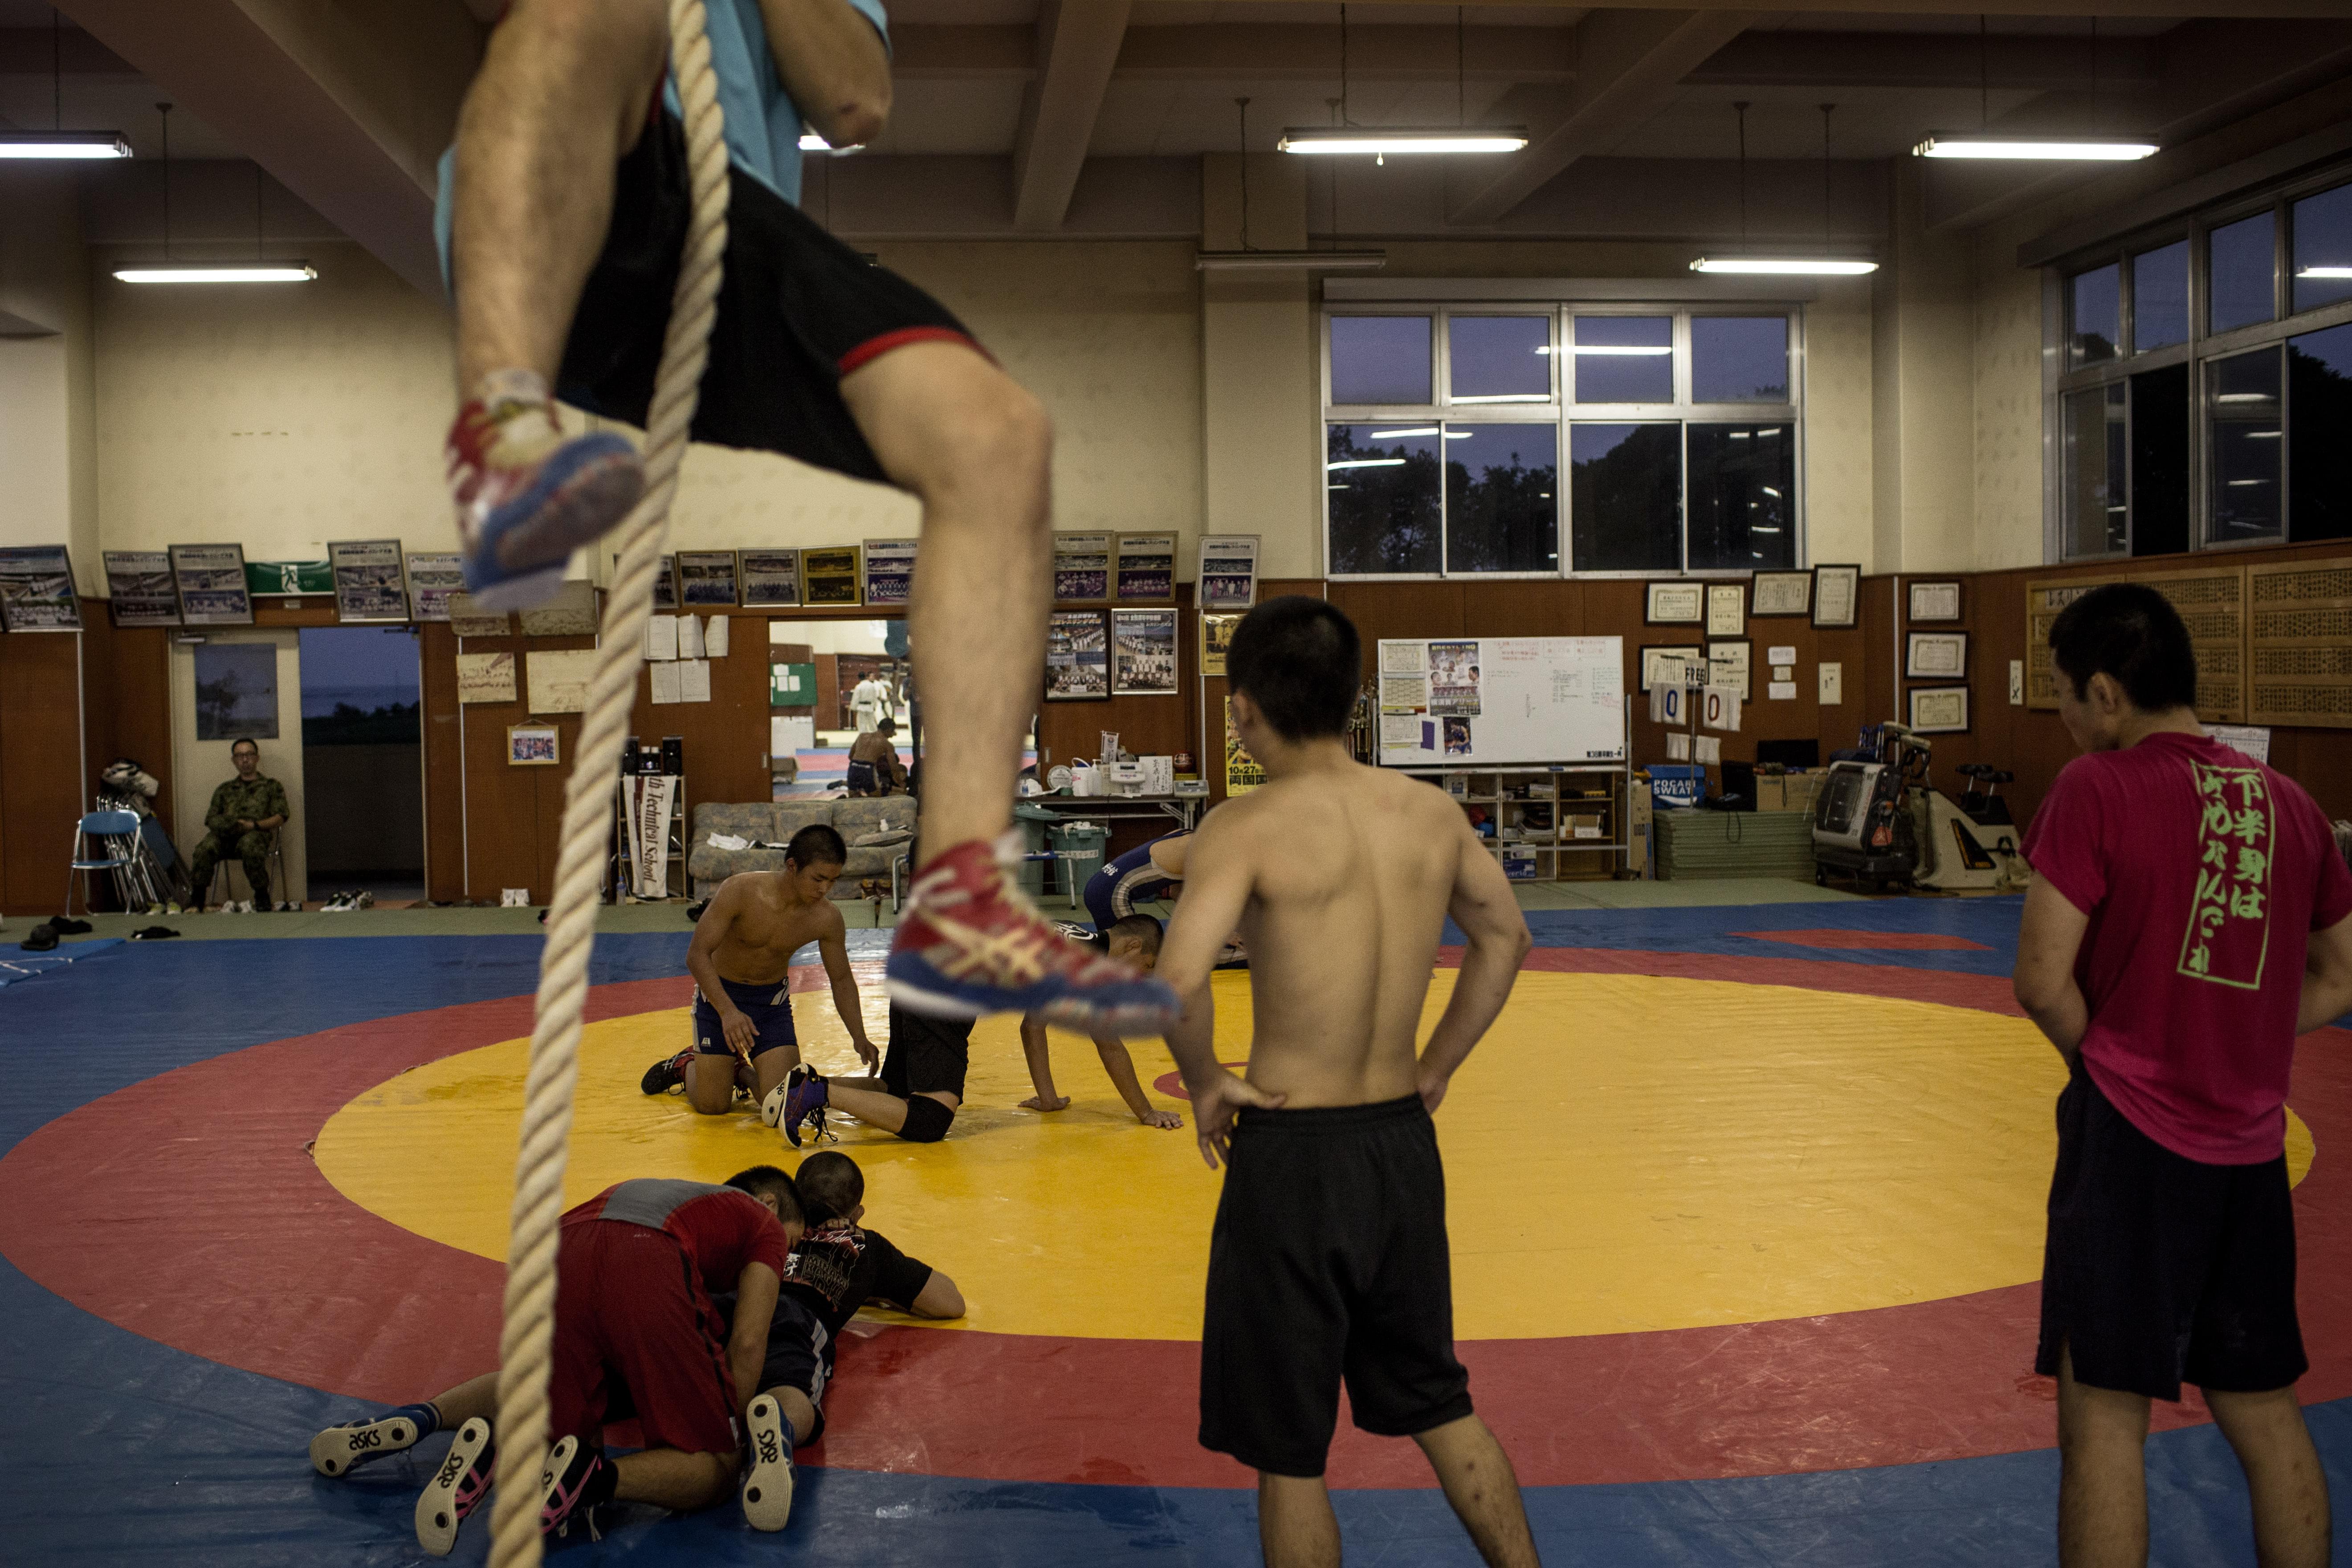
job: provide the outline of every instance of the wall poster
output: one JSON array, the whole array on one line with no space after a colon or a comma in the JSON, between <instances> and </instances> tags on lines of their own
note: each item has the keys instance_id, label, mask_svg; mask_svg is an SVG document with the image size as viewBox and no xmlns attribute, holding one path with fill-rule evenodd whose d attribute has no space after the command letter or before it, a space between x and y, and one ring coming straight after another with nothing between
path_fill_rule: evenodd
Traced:
<instances>
[{"instance_id":1,"label":"wall poster","mask_svg":"<svg viewBox=\"0 0 2352 1568\"><path fill-rule=\"evenodd\" d=\"M1103 611L1056 610L1050 615L1048 634L1045 699L1050 701L1106 699L1109 698L1108 621Z\"/></svg>"},{"instance_id":2,"label":"wall poster","mask_svg":"<svg viewBox=\"0 0 2352 1568\"><path fill-rule=\"evenodd\" d=\"M1119 601L1166 600L1174 596L1175 533L1123 533L1118 535L1115 597Z\"/></svg>"},{"instance_id":3,"label":"wall poster","mask_svg":"<svg viewBox=\"0 0 2352 1568\"><path fill-rule=\"evenodd\" d=\"M1054 600L1058 603L1087 603L1107 600L1108 594L1112 536L1109 532L1056 532L1053 536Z\"/></svg>"},{"instance_id":4,"label":"wall poster","mask_svg":"<svg viewBox=\"0 0 2352 1568\"><path fill-rule=\"evenodd\" d=\"M104 560L114 625L121 627L173 626L179 625L179 610L166 552L104 552Z\"/></svg>"},{"instance_id":5,"label":"wall poster","mask_svg":"<svg viewBox=\"0 0 2352 1568\"><path fill-rule=\"evenodd\" d=\"M1476 717L1480 712L1481 679L1479 663L1479 644L1475 641L1433 641L1429 643L1429 712L1435 716Z\"/></svg>"},{"instance_id":6,"label":"wall poster","mask_svg":"<svg viewBox=\"0 0 2352 1568\"><path fill-rule=\"evenodd\" d=\"M394 540L331 542L328 546L339 623L404 622L408 618L408 597L403 574L400 542Z\"/></svg>"},{"instance_id":7,"label":"wall poster","mask_svg":"<svg viewBox=\"0 0 2352 1568\"><path fill-rule=\"evenodd\" d=\"M8 631L74 631L81 629L80 612L66 545L0 548L0 623Z\"/></svg>"},{"instance_id":8,"label":"wall poster","mask_svg":"<svg viewBox=\"0 0 2352 1568\"><path fill-rule=\"evenodd\" d=\"M183 622L189 626L252 625L253 610L241 544L170 546L168 552L178 595Z\"/></svg>"},{"instance_id":9,"label":"wall poster","mask_svg":"<svg viewBox=\"0 0 2352 1568\"><path fill-rule=\"evenodd\" d=\"M1250 753L1239 736L1234 722L1231 700L1229 697L1224 703L1224 763L1225 794L1228 798L1251 792L1265 784L1266 776L1263 768Z\"/></svg>"},{"instance_id":10,"label":"wall poster","mask_svg":"<svg viewBox=\"0 0 2352 1568\"><path fill-rule=\"evenodd\" d=\"M451 616L450 602L452 595L464 590L460 555L454 553L411 553L407 556L407 577L411 619L419 622L447 622Z\"/></svg>"},{"instance_id":11,"label":"wall poster","mask_svg":"<svg viewBox=\"0 0 2352 1568\"><path fill-rule=\"evenodd\" d=\"M1223 677L1227 674L1226 660L1234 632L1244 617L1238 614L1211 614L1201 616L1201 673L1205 677Z\"/></svg>"}]
</instances>

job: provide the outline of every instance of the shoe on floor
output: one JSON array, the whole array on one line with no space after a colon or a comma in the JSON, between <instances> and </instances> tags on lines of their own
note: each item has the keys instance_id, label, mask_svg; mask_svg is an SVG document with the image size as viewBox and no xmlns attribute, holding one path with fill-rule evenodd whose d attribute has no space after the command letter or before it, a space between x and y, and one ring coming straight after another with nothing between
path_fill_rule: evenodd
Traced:
<instances>
[{"instance_id":1,"label":"shoe on floor","mask_svg":"<svg viewBox=\"0 0 2352 1568\"><path fill-rule=\"evenodd\" d=\"M755 1530L770 1533L782 1530L788 1521L793 1500L794 1479L793 1447L794 1434L775 1396L765 1393L753 1400L748 1410L748 1447L750 1460L739 1494L746 1521Z\"/></svg>"},{"instance_id":2,"label":"shoe on floor","mask_svg":"<svg viewBox=\"0 0 2352 1568\"><path fill-rule=\"evenodd\" d=\"M320 1431L310 1442L310 1455L314 1469L320 1475L331 1478L345 1475L362 1464L411 1448L419 1439L420 1430L414 1415L396 1414L377 1418L347 1423Z\"/></svg>"},{"instance_id":3,"label":"shoe on floor","mask_svg":"<svg viewBox=\"0 0 2352 1568\"><path fill-rule=\"evenodd\" d=\"M466 586L479 605L493 612L533 606L555 595L571 552L621 523L644 493L645 473L636 449L618 434L594 430L566 437L559 427L555 404L536 374L509 371L485 378L482 394L466 404L452 424L445 448L450 489L457 509Z\"/></svg>"},{"instance_id":4,"label":"shoe on floor","mask_svg":"<svg viewBox=\"0 0 2352 1568\"><path fill-rule=\"evenodd\" d=\"M656 1061L646 1071L641 1080L641 1090L648 1096L665 1093L684 1087L688 1064L696 1052L690 1048Z\"/></svg>"},{"instance_id":5,"label":"shoe on floor","mask_svg":"<svg viewBox=\"0 0 2352 1568\"><path fill-rule=\"evenodd\" d=\"M495 1447L490 1423L478 1416L463 1424L437 1471L421 1493L415 1510L415 1532L421 1548L435 1558L446 1557L454 1550L461 1523L488 1494L495 1472Z\"/></svg>"},{"instance_id":6,"label":"shoe on floor","mask_svg":"<svg viewBox=\"0 0 2352 1568\"><path fill-rule=\"evenodd\" d=\"M1036 1011L1066 1026L1130 1035L1160 1034L1181 1012L1181 1001L1170 987L1068 938L1035 909L1010 879L994 846L973 839L947 850L917 877L898 924L885 972L891 1001L924 1016L961 1020L1003 1013Z\"/></svg>"},{"instance_id":7,"label":"shoe on floor","mask_svg":"<svg viewBox=\"0 0 2352 1568\"><path fill-rule=\"evenodd\" d=\"M62 935L73 935L87 934L94 929L89 921L61 915L50 919L47 922Z\"/></svg>"}]
</instances>

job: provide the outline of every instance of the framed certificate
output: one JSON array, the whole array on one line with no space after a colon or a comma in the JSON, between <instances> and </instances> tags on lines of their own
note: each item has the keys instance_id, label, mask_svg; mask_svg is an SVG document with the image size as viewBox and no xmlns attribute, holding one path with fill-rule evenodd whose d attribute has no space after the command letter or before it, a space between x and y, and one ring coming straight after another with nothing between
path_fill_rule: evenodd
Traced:
<instances>
[{"instance_id":1,"label":"framed certificate","mask_svg":"<svg viewBox=\"0 0 2352 1568\"><path fill-rule=\"evenodd\" d=\"M1650 626L1685 625L1700 626L1706 619L1705 584L1689 581L1655 581L1645 584L1644 624Z\"/></svg>"},{"instance_id":2,"label":"framed certificate","mask_svg":"<svg viewBox=\"0 0 2352 1568\"><path fill-rule=\"evenodd\" d=\"M1656 685L1680 685L1703 684L1706 661L1704 650L1697 645L1644 645L1640 649L1640 686L1645 691Z\"/></svg>"},{"instance_id":3,"label":"framed certificate","mask_svg":"<svg viewBox=\"0 0 2352 1568\"><path fill-rule=\"evenodd\" d=\"M1969 691L1966 686L1946 687L1914 687L1907 690L1907 722L1912 731L1926 734L1967 732L1969 728Z\"/></svg>"},{"instance_id":4,"label":"framed certificate","mask_svg":"<svg viewBox=\"0 0 2352 1568\"><path fill-rule=\"evenodd\" d=\"M1816 628L1844 629L1858 626L1859 584L1861 570L1858 564L1817 565L1813 572L1813 598L1811 625Z\"/></svg>"},{"instance_id":5,"label":"framed certificate","mask_svg":"<svg viewBox=\"0 0 2352 1568\"><path fill-rule=\"evenodd\" d=\"M1800 617L1810 616L1812 600L1813 574L1810 572L1759 571L1753 574L1748 615L1753 618Z\"/></svg>"},{"instance_id":6,"label":"framed certificate","mask_svg":"<svg viewBox=\"0 0 2352 1568\"><path fill-rule=\"evenodd\" d=\"M1908 620L1914 623L1956 623L1962 619L1962 584L1958 580L1937 580L1933 581L1914 581L1906 584L1908 595Z\"/></svg>"},{"instance_id":7,"label":"framed certificate","mask_svg":"<svg viewBox=\"0 0 2352 1568\"><path fill-rule=\"evenodd\" d=\"M1905 679L1937 680L1966 680L1968 674L1968 634L1964 632L1911 632L1906 635Z\"/></svg>"},{"instance_id":8,"label":"framed certificate","mask_svg":"<svg viewBox=\"0 0 2352 1568\"><path fill-rule=\"evenodd\" d=\"M1737 581L1727 583L1709 583L1706 586L1706 634L1709 637L1738 637L1745 632L1745 586Z\"/></svg>"}]
</instances>

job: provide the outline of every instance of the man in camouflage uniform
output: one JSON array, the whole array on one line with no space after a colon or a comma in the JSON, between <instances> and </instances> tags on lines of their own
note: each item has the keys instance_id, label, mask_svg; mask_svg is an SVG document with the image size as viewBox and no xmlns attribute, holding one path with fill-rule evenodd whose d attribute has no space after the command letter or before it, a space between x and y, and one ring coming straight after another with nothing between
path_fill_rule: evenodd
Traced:
<instances>
[{"instance_id":1,"label":"man in camouflage uniform","mask_svg":"<svg viewBox=\"0 0 2352 1568\"><path fill-rule=\"evenodd\" d=\"M237 777L220 784L213 795L205 818L207 835L194 849L191 869L191 903L200 910L205 900L216 864L226 855L234 853L241 859L258 910L268 910L270 888L268 861L271 830L282 826L291 815L282 784L258 773L258 744L249 738L234 742L231 753Z\"/></svg>"}]
</instances>

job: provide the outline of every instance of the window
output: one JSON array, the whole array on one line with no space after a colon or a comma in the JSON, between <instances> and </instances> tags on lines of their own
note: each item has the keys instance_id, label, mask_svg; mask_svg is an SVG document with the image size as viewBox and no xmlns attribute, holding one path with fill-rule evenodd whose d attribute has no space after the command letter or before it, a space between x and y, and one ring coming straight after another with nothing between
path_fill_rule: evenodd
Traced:
<instances>
[{"instance_id":1,"label":"window","mask_svg":"<svg viewBox=\"0 0 2352 1568\"><path fill-rule=\"evenodd\" d=\"M2218 333L2274 319L2274 260L2275 220L2273 212L2269 210L2212 230L2209 237L2209 331Z\"/></svg>"},{"instance_id":2,"label":"window","mask_svg":"<svg viewBox=\"0 0 2352 1568\"><path fill-rule=\"evenodd\" d=\"M2050 274L2048 349L2061 366L2045 409L2045 436L2055 456L2048 479L2050 554L2063 559L2150 555L2287 541L2352 539L2352 186L2343 165L2279 181L2252 211L2242 193L2210 215L2195 214L2068 258Z\"/></svg>"},{"instance_id":3,"label":"window","mask_svg":"<svg viewBox=\"0 0 2352 1568\"><path fill-rule=\"evenodd\" d=\"M2296 313L2352 298L2352 185L2343 185L2292 204L2290 222L2293 246L2292 307Z\"/></svg>"},{"instance_id":4,"label":"window","mask_svg":"<svg viewBox=\"0 0 2352 1568\"><path fill-rule=\"evenodd\" d=\"M2189 247L2186 239L2137 255L2132 260L2133 313L2132 348L2136 353L2189 342Z\"/></svg>"},{"instance_id":5,"label":"window","mask_svg":"<svg viewBox=\"0 0 2352 1568\"><path fill-rule=\"evenodd\" d=\"M2070 317L2069 360L2074 366L2116 358L2122 335L2120 268L2113 264L2077 275L2070 281Z\"/></svg>"},{"instance_id":6,"label":"window","mask_svg":"<svg viewBox=\"0 0 2352 1568\"><path fill-rule=\"evenodd\" d=\"M1803 559L1797 328L1789 311L1693 310L1615 304L1544 308L1436 307L1381 314L1335 310L1328 318L1326 447L1327 560L1332 575L1554 575L1568 573L1734 572L1799 566Z\"/></svg>"}]
</instances>

